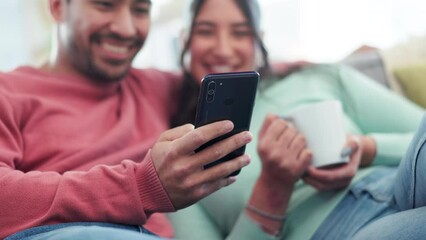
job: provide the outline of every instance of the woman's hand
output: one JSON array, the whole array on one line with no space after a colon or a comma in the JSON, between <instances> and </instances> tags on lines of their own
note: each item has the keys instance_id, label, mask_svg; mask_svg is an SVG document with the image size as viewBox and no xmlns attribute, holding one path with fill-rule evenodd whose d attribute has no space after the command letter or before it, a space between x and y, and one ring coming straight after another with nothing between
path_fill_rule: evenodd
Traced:
<instances>
[{"instance_id":1,"label":"woman's hand","mask_svg":"<svg viewBox=\"0 0 426 240\"><path fill-rule=\"evenodd\" d=\"M266 118L260 131L257 149L259 155L262 162L262 172L261 176L270 180L272 185L275 182L281 186L285 183L290 184L294 184L303 174L310 163L312 158L312 153L306 147L306 143L304 137L293 127L289 123L277 116L270 114Z\"/></svg>"},{"instance_id":2,"label":"woman's hand","mask_svg":"<svg viewBox=\"0 0 426 240\"><path fill-rule=\"evenodd\" d=\"M331 168L328 169L324 168L316 168L313 166L308 166L306 173L303 177L304 182L312 186L320 191L341 189L347 187L351 182L353 178L356 174L360 165L361 161L362 149L359 138L354 136L349 136L346 145L352 149L349 162L346 164Z\"/></svg>"},{"instance_id":3,"label":"woman's hand","mask_svg":"<svg viewBox=\"0 0 426 240\"><path fill-rule=\"evenodd\" d=\"M311 161L312 155L310 150L306 149L306 144L303 136L294 128L290 126L287 122L275 115L268 115L265 120L259 134L259 139L257 149L262 162L262 170L261 174L257 180L248 203L250 206L263 212L270 216L284 216L294 187L294 183L300 178ZM276 235L282 228L283 221L279 221L258 213L252 210L246 210L247 215L261 226L261 229L269 234Z\"/></svg>"}]
</instances>

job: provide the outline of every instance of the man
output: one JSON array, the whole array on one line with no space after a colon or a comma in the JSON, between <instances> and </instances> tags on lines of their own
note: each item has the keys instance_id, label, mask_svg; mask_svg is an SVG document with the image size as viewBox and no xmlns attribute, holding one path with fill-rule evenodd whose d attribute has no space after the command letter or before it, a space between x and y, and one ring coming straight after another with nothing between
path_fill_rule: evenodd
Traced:
<instances>
[{"instance_id":1,"label":"man","mask_svg":"<svg viewBox=\"0 0 426 240\"><path fill-rule=\"evenodd\" d=\"M86 239L90 237L97 239L142 239L152 238L139 232L147 232L140 224L162 236L172 237L172 228L163 215L152 214L158 212L168 212L183 208L236 180L228 175L249 163L249 157L245 155L223 164L204 170L203 166L250 142L252 138L250 133L244 132L227 139L197 153L193 151L206 142L230 131L234 127L230 121L223 121L195 129L191 124L167 130L171 116L176 112L174 101L178 94L173 76L153 70L136 70L131 67L131 62L144 43L148 32L150 22L149 15L151 4L150 0L49 0L51 13L57 24L58 45L55 56L41 68L21 67L11 73L0 73L0 238L19 239L26 237L33 239Z\"/></svg>"}]
</instances>

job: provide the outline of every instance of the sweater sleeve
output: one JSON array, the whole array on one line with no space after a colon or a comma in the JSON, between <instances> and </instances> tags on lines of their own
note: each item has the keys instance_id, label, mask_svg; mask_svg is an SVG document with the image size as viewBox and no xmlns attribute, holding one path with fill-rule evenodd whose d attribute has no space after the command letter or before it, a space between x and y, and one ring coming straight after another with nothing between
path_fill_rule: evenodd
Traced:
<instances>
[{"instance_id":1,"label":"sweater sleeve","mask_svg":"<svg viewBox=\"0 0 426 240\"><path fill-rule=\"evenodd\" d=\"M1 191L0 200L0 239L21 230L36 226L64 222L74 222L93 221L140 225L145 223L149 215L154 212L174 211L174 208L160 182L150 157L149 152L140 164L130 160L123 160L121 164L110 166L102 165L94 167L87 171L71 171L60 174L56 172L26 171L19 170L20 160L24 158L23 153L24 146L21 134L21 126L18 108L14 108L4 95L0 93L0 187Z\"/></svg>"},{"instance_id":2,"label":"sweater sleeve","mask_svg":"<svg viewBox=\"0 0 426 240\"><path fill-rule=\"evenodd\" d=\"M376 157L373 164L378 165L397 165L400 161L406 150L416 129L417 129L423 115L423 109L410 101L391 91L365 76L349 68L340 67L340 78L344 89L341 98L346 112L348 112L351 118L365 135L371 136L376 141L377 147Z\"/></svg>"}]
</instances>

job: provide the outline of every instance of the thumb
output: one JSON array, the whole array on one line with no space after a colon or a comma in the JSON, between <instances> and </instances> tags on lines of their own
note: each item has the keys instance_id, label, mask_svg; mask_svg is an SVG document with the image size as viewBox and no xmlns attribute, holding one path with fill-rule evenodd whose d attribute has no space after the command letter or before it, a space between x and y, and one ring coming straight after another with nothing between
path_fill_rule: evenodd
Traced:
<instances>
[{"instance_id":1,"label":"thumb","mask_svg":"<svg viewBox=\"0 0 426 240\"><path fill-rule=\"evenodd\" d=\"M360 145L360 141L359 137L352 135L351 135L347 137L347 140L345 146L342 150L341 154L341 158L347 158L351 157L355 154L357 153L361 146Z\"/></svg>"}]
</instances>

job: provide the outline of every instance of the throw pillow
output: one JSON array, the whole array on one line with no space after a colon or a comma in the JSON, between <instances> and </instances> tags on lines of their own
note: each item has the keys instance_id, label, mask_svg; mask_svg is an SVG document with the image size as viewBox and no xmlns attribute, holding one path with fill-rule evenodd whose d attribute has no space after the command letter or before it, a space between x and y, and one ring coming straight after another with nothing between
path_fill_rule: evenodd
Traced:
<instances>
[{"instance_id":1,"label":"throw pillow","mask_svg":"<svg viewBox=\"0 0 426 240\"><path fill-rule=\"evenodd\" d=\"M413 101L426 109L426 62L425 64L409 65L411 66L400 67L394 70L395 76L401 84L402 87L405 92L406 96Z\"/></svg>"}]
</instances>

